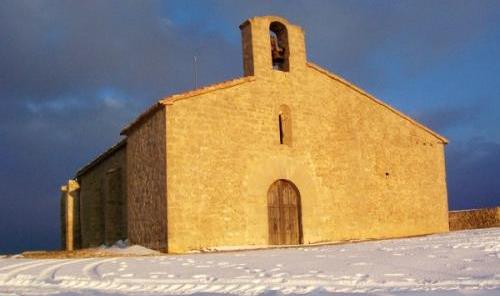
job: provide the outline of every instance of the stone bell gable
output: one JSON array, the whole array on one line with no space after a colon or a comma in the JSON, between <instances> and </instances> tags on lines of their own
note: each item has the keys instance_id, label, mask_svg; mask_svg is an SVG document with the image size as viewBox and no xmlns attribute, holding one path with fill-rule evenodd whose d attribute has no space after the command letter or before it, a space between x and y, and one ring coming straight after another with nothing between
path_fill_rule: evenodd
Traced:
<instances>
[{"instance_id":1,"label":"stone bell gable","mask_svg":"<svg viewBox=\"0 0 500 296\"><path fill-rule=\"evenodd\" d=\"M244 76L265 76L276 70L284 72L301 72L305 71L306 63L306 54L303 28L289 23L286 19L275 16L268 16L266 17L255 17L248 20L240 25L242 39L243 59L243 66ZM281 55L276 53L276 47L282 51ZM281 56L280 60L277 56Z\"/></svg>"}]
</instances>

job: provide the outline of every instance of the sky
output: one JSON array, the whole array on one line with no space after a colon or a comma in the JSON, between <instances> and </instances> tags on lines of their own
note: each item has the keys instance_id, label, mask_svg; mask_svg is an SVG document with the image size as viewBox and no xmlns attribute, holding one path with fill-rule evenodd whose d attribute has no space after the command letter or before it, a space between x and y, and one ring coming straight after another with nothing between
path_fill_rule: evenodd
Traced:
<instances>
[{"instance_id":1,"label":"sky","mask_svg":"<svg viewBox=\"0 0 500 296\"><path fill-rule=\"evenodd\" d=\"M34 1L0 0L0 253L11 253L29 249L54 249L59 247L59 189L78 169L120 139L119 131L150 105L168 95L194 88L193 57L198 59L198 85L205 85L242 76L241 40L238 26L249 17L260 15L280 15L305 29L308 59L353 83L385 102L448 138L450 142L446 148L447 178L450 210L500 205L500 1L473 1L383 1L103 1Z\"/></svg>"}]
</instances>

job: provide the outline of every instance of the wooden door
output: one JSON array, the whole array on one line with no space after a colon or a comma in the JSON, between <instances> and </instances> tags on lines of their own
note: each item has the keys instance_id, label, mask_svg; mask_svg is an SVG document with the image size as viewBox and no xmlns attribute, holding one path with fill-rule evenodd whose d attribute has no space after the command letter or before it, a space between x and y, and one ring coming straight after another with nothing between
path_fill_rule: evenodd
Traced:
<instances>
[{"instance_id":1,"label":"wooden door","mask_svg":"<svg viewBox=\"0 0 500 296\"><path fill-rule=\"evenodd\" d=\"M271 185L268 191L268 213L269 235L269 244L274 245L283 245L300 244L301 238L300 207L300 195L294 184L285 180L278 180Z\"/></svg>"}]
</instances>

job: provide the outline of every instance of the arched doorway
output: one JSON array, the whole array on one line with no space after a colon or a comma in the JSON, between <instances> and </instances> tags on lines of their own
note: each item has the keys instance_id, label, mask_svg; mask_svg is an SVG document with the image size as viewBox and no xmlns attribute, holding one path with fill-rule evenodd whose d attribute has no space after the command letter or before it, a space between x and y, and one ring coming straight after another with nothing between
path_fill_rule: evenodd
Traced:
<instances>
[{"instance_id":1,"label":"arched doorway","mask_svg":"<svg viewBox=\"0 0 500 296\"><path fill-rule=\"evenodd\" d=\"M285 245L300 244L302 238L301 221L300 198L300 194L296 186L292 182L281 179L276 181L269 187L267 195L268 207L269 241L269 245Z\"/></svg>"}]
</instances>

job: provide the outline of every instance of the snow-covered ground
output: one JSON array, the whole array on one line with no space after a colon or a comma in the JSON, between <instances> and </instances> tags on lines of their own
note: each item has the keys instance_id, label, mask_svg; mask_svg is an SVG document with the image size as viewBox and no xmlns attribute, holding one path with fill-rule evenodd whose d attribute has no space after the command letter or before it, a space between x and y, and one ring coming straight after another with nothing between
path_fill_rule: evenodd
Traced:
<instances>
[{"instance_id":1,"label":"snow-covered ground","mask_svg":"<svg viewBox=\"0 0 500 296\"><path fill-rule=\"evenodd\" d=\"M42 260L6 258L0 258L0 295L176 295L185 294L206 295L222 294L231 295L299 295L303 294L326 295L395 295L399 296L442 295L500 295L500 227L413 238L348 244L203 254L138 257Z\"/></svg>"}]
</instances>

